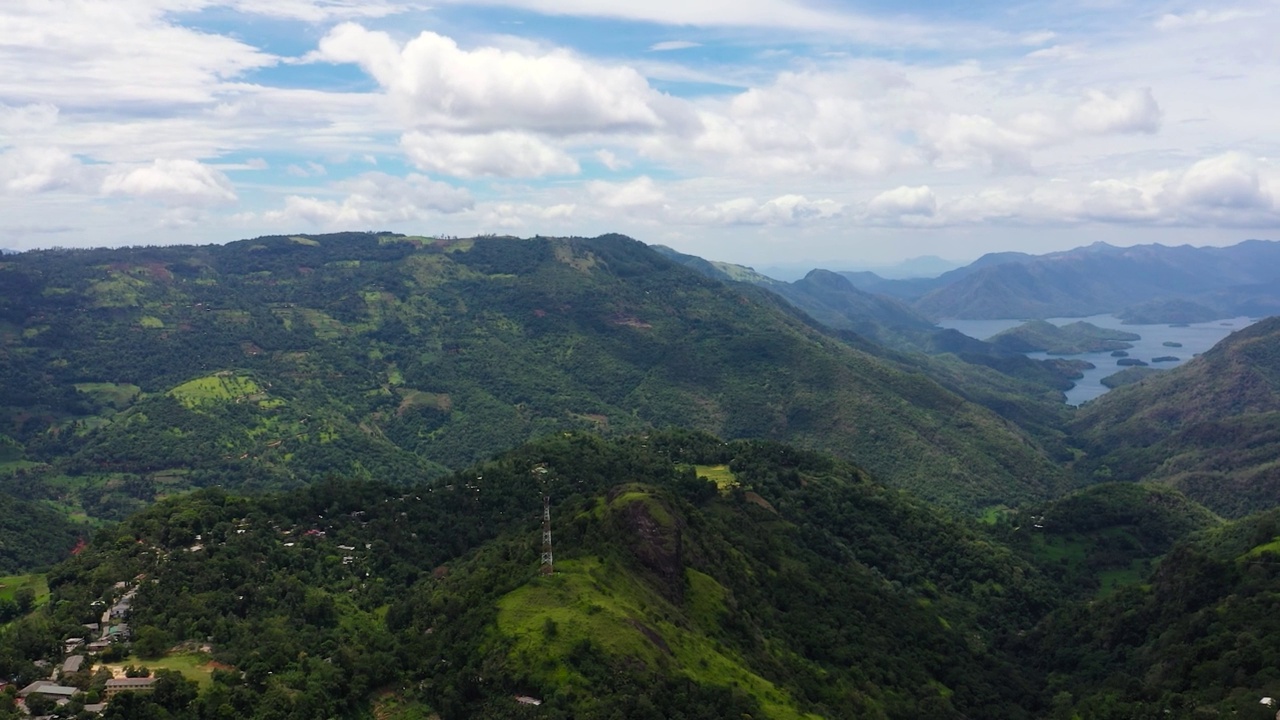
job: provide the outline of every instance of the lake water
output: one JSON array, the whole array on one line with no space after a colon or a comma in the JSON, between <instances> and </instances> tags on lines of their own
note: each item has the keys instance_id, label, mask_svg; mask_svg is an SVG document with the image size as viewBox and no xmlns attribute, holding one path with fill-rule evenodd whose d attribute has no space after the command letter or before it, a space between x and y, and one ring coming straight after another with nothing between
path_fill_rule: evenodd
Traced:
<instances>
[{"instance_id":1,"label":"lake water","mask_svg":"<svg viewBox=\"0 0 1280 720\"><path fill-rule=\"evenodd\" d=\"M1232 332L1252 324L1256 319L1241 317L1175 327L1168 325L1126 325L1113 315L1099 315L1085 318L1049 318L1049 322L1059 326L1083 320L1099 327L1126 331L1140 335L1142 339L1132 342L1133 347L1127 350L1129 357L1145 361L1155 368L1171 369L1206 351ZM1113 357L1107 352L1054 356L1085 360L1095 365L1095 369L1085 370L1084 375L1066 394L1068 405L1079 405L1107 392L1108 388L1101 384L1102 379L1123 369L1117 362L1120 358ZM1012 320L945 320L938 323L941 327L954 329L976 339L985 340L1002 331L1020 325L1026 321ZM1150 363L1154 357L1173 356L1180 359L1176 362ZM1045 352L1027 353L1030 358L1041 359L1049 357ZM1166 347L1165 342L1181 343L1182 347Z\"/></svg>"}]
</instances>

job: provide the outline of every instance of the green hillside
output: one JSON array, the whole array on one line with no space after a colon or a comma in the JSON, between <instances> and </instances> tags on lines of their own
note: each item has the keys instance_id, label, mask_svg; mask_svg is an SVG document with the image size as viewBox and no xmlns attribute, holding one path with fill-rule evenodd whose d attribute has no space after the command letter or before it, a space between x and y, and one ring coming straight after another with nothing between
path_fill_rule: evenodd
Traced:
<instances>
[{"instance_id":1,"label":"green hillside","mask_svg":"<svg viewBox=\"0 0 1280 720\"><path fill-rule=\"evenodd\" d=\"M574 434L526 446L429 486L394 487L381 483L322 483L287 495L248 500L209 490L162 502L97 537L90 549L49 573L52 614L26 619L0 637L0 672L24 681L39 672L29 661L101 611L94 601L118 596L117 580L138 588L129 620L135 636L129 651L161 668L199 646L216 668L198 697L178 693L136 701L163 703L170 717L358 717L374 703L438 713L442 717L808 718L1033 717L1045 698L1001 647L1049 608L1056 593L1031 566L975 528L879 485L848 463L766 442L732 442L686 432L610 441ZM540 492L551 495L557 571L550 578L538 574ZM696 475L699 466L725 466L732 480L722 488ZM521 705L518 696L539 699L541 706Z\"/></svg>"},{"instance_id":2,"label":"green hillside","mask_svg":"<svg viewBox=\"0 0 1280 720\"><path fill-rule=\"evenodd\" d=\"M1139 583L1149 575L1156 561L1182 540L1197 532L1222 525L1222 519L1177 491L1164 486L1138 483L1102 483L1043 505L1005 514L1001 519L1002 538L1012 546L1024 552L1072 596L1084 598L1109 594L1120 588Z\"/></svg>"},{"instance_id":3,"label":"green hillside","mask_svg":"<svg viewBox=\"0 0 1280 720\"><path fill-rule=\"evenodd\" d=\"M1082 462L1083 469L1096 477L1155 481L1171 485L1221 514L1238 517L1276 506L1280 497L1280 331L1280 318L1269 318L1232 334L1206 353L1177 368L1144 378L1141 383L1119 388L1082 407L1071 428L1090 455Z\"/></svg>"},{"instance_id":4,"label":"green hillside","mask_svg":"<svg viewBox=\"0 0 1280 720\"><path fill-rule=\"evenodd\" d=\"M766 291L708 279L627 238L555 239L478 238L445 242L383 233L259 238L220 246L31 252L0 262L0 430L20 443L11 452L36 465L36 495L104 518L120 518L158 497L196 487L288 488L332 474L397 481L444 474L521 441L565 429L619 433L676 425L737 437L788 440L855 459L884 480L935 500L969 508L1050 497L1068 485L1063 469L1046 459L1037 440L925 375L834 337Z\"/></svg>"},{"instance_id":5,"label":"green hillside","mask_svg":"<svg viewBox=\"0 0 1280 720\"><path fill-rule=\"evenodd\" d=\"M1001 349L1012 352L1034 352L1041 351L1057 355L1065 355L1128 349L1132 347L1131 342L1141 338L1138 334L1103 328L1081 321L1058 326L1043 320L1034 320L1002 332L989 339L990 343Z\"/></svg>"},{"instance_id":6,"label":"green hillside","mask_svg":"<svg viewBox=\"0 0 1280 720\"><path fill-rule=\"evenodd\" d=\"M1276 711L1259 700L1280 694L1280 679L1274 669L1280 665L1280 616L1275 611L1275 599L1280 591L1280 515L1275 510L1206 532L1172 551L1143 584L1134 585L1100 601L1070 605L1055 613L1027 637L1026 651L1029 661L1048 672L1046 687L1058 715L1094 718L1172 717L1177 718L1230 717L1272 720Z\"/></svg>"},{"instance_id":7,"label":"green hillside","mask_svg":"<svg viewBox=\"0 0 1280 720\"><path fill-rule=\"evenodd\" d=\"M1089 718L1257 716L1247 705L1276 692L1278 511L1226 524L1171 489L1133 484L1100 485L1026 513L1009 512L989 526L958 518L879 484L848 462L770 442L734 441L674 430L613 440L573 432L545 439L428 484L328 481L290 492L247 498L212 489L167 499L99 534L83 552L49 571L47 607L0 628L0 674L23 684L48 674L34 662L61 660L62 641L130 591L132 641L112 647L69 681L92 695L101 691L103 665L147 665L161 674L156 693L112 701L109 717L192 719L352 717L529 718ZM540 572L542 494L551 498L554 574Z\"/></svg>"}]
</instances>

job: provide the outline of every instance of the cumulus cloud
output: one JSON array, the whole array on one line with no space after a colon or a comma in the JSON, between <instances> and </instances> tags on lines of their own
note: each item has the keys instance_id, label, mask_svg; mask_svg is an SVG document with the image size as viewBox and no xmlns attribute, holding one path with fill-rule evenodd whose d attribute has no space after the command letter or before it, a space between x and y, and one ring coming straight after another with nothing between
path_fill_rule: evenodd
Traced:
<instances>
[{"instance_id":1,"label":"cumulus cloud","mask_svg":"<svg viewBox=\"0 0 1280 720\"><path fill-rule=\"evenodd\" d=\"M1076 110L1072 120L1076 127L1086 132L1097 134L1124 133L1154 133L1160 127L1161 111L1149 87L1110 95L1097 90L1088 90L1086 99Z\"/></svg>"},{"instance_id":2,"label":"cumulus cloud","mask_svg":"<svg viewBox=\"0 0 1280 720\"><path fill-rule=\"evenodd\" d=\"M577 211L577 205L570 203L558 204L546 207L527 203L494 203L478 208L484 226L488 228L498 228L506 230L515 230L532 226L540 228L550 225L555 226L573 219Z\"/></svg>"},{"instance_id":3,"label":"cumulus cloud","mask_svg":"<svg viewBox=\"0 0 1280 720\"><path fill-rule=\"evenodd\" d=\"M369 30L349 22L330 30L309 60L357 64L368 73L402 106L406 120L416 125L468 131L521 129L563 134L580 132L655 129L678 121L680 103L652 89L642 75L630 67L605 65L588 61L560 48L540 53L486 47L464 50L453 39L427 31L402 46L386 33Z\"/></svg>"},{"instance_id":4,"label":"cumulus cloud","mask_svg":"<svg viewBox=\"0 0 1280 720\"><path fill-rule=\"evenodd\" d=\"M602 181L591 181L585 187L597 206L608 208L625 209L661 206L666 200L666 195L650 177L642 176L627 182L617 183Z\"/></svg>"},{"instance_id":5,"label":"cumulus cloud","mask_svg":"<svg viewBox=\"0 0 1280 720\"><path fill-rule=\"evenodd\" d=\"M1107 178L1081 182L1067 181L1021 187L994 187L936 202L934 211L922 223L936 226L993 223L1021 225L1067 225L1085 223L1163 227L1274 227L1280 223L1280 170L1242 153L1230 152L1200 160L1186 167L1168 169L1121 178ZM906 200L907 193L900 193L899 200Z\"/></svg>"},{"instance_id":6,"label":"cumulus cloud","mask_svg":"<svg viewBox=\"0 0 1280 720\"><path fill-rule=\"evenodd\" d=\"M880 217L891 217L909 215L931 216L937 211L937 200L932 190L927 186L910 187L901 185L900 187L880 193L868 203L868 214Z\"/></svg>"},{"instance_id":7,"label":"cumulus cloud","mask_svg":"<svg viewBox=\"0 0 1280 720\"><path fill-rule=\"evenodd\" d=\"M230 180L220 171L193 160L181 159L157 159L151 165L111 173L103 181L101 188L103 194L151 199L169 205L208 205L234 202L237 197Z\"/></svg>"},{"instance_id":8,"label":"cumulus cloud","mask_svg":"<svg viewBox=\"0 0 1280 720\"><path fill-rule=\"evenodd\" d=\"M411 174L402 178L379 172L369 172L350 180L333 184L333 190L346 195L340 200L294 195L287 197L284 208L262 214L261 219L277 224L303 222L318 226L355 228L426 219L437 213L449 214L471 209L475 205L469 192L418 174Z\"/></svg>"},{"instance_id":9,"label":"cumulus cloud","mask_svg":"<svg viewBox=\"0 0 1280 720\"><path fill-rule=\"evenodd\" d=\"M445 132L427 133L415 131L402 136L401 146L409 160L421 170L459 177L470 178L484 176L518 178L531 178L552 175L570 175L579 173L579 164L566 153L531 134L509 131L502 131L480 135L465 135Z\"/></svg>"},{"instance_id":10,"label":"cumulus cloud","mask_svg":"<svg viewBox=\"0 0 1280 720\"><path fill-rule=\"evenodd\" d=\"M840 216L845 208L843 204L830 199L811 200L802 195L788 194L760 203L751 198L739 198L711 205L698 207L687 214L686 219L697 224L720 225L793 225L811 221L828 219Z\"/></svg>"},{"instance_id":11,"label":"cumulus cloud","mask_svg":"<svg viewBox=\"0 0 1280 720\"><path fill-rule=\"evenodd\" d=\"M11 149L0 155L0 187L8 194L34 194L66 189L83 189L87 181L87 172L78 159L59 148L21 147Z\"/></svg>"},{"instance_id":12,"label":"cumulus cloud","mask_svg":"<svg viewBox=\"0 0 1280 720\"><path fill-rule=\"evenodd\" d=\"M1275 208L1276 199L1262 183L1257 161L1243 153L1231 152L1199 161L1189 168L1171 187L1172 195L1178 203L1188 207L1193 212L1225 212L1247 210L1271 210Z\"/></svg>"}]
</instances>

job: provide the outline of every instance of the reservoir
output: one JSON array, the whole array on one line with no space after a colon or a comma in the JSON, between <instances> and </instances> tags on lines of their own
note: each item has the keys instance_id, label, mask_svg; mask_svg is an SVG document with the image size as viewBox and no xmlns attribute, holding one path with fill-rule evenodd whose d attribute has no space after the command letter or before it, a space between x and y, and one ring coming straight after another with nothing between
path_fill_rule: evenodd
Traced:
<instances>
[{"instance_id":1,"label":"reservoir","mask_svg":"<svg viewBox=\"0 0 1280 720\"><path fill-rule=\"evenodd\" d=\"M1140 335L1142 339L1132 342L1133 347L1127 350L1129 357L1148 363L1153 368L1170 369L1184 363L1197 354L1203 353L1232 332L1254 323L1256 319L1241 317L1191 324L1187 326L1124 324L1113 315L1097 315L1083 318L1049 318L1048 322L1060 326L1081 320L1103 328L1122 330ZM1084 378L1076 380L1076 385L1066 392L1066 402L1071 405L1079 405L1107 392L1108 388L1100 383L1102 379L1125 368L1116 364L1120 359L1106 352L1054 356L1088 361L1097 367L1084 371ZM1002 331L1022 324L1025 320L951 320L939 321L939 327L954 329L973 338L985 340ZM1177 361L1151 363L1155 357L1178 357ZM1030 358L1043 359L1051 356L1043 352L1027 353Z\"/></svg>"}]
</instances>

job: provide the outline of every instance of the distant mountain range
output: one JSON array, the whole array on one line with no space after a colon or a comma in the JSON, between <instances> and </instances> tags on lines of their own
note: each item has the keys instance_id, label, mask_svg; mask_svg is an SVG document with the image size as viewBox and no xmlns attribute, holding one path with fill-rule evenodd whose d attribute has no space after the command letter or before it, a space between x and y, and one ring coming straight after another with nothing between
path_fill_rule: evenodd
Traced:
<instances>
[{"instance_id":1,"label":"distant mountain range","mask_svg":"<svg viewBox=\"0 0 1280 720\"><path fill-rule=\"evenodd\" d=\"M1280 313L1280 241L1250 240L1228 247L1142 245L1122 248L1103 243L1042 255L1013 252L988 253L971 264L928 277L890 278L879 272L815 270L778 275L728 263L716 263L660 248L670 256L711 276L749 282L775 291L823 323L894 344L893 334L917 334L935 319L1036 319L1114 314L1134 324L1192 323L1237 316L1260 317ZM834 275L846 279L853 290L835 281Z\"/></svg>"},{"instance_id":2,"label":"distant mountain range","mask_svg":"<svg viewBox=\"0 0 1280 720\"><path fill-rule=\"evenodd\" d=\"M932 318L984 319L1070 317L1115 313L1134 322L1190 322L1243 315L1262 316L1280 312L1280 242L1252 240L1228 247L1207 247L1144 245L1122 248L1100 243L1068 251L1036 256L1013 252L989 254L966 266L931 279L889 280L871 273L843 273L853 284L863 290L908 301L918 311Z\"/></svg>"},{"instance_id":3,"label":"distant mountain range","mask_svg":"<svg viewBox=\"0 0 1280 720\"><path fill-rule=\"evenodd\" d=\"M891 265L877 266L856 266L852 269L846 264L839 265L852 272L867 271L883 279L931 278L960 267L964 264L931 255L912 258ZM760 273L772 278L785 281L794 281L804 276L814 265L792 264L775 264L759 268Z\"/></svg>"}]
</instances>

